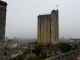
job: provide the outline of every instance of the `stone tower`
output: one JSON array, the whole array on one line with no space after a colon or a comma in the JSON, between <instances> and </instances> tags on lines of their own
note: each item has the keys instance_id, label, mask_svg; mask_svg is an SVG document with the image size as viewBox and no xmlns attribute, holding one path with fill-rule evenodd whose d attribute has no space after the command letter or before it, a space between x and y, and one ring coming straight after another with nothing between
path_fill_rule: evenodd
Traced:
<instances>
[{"instance_id":1,"label":"stone tower","mask_svg":"<svg viewBox=\"0 0 80 60\"><path fill-rule=\"evenodd\" d=\"M5 33L5 29L6 17L6 13L7 3L3 1L0 0L0 60L4 60L4 48L3 50L4 46L3 44L4 44Z\"/></svg>"},{"instance_id":2,"label":"stone tower","mask_svg":"<svg viewBox=\"0 0 80 60\"><path fill-rule=\"evenodd\" d=\"M46 43L59 44L59 29L58 16L58 10L54 10L50 13L52 14L40 15L38 17L38 41L36 42L41 43Z\"/></svg>"}]
</instances>

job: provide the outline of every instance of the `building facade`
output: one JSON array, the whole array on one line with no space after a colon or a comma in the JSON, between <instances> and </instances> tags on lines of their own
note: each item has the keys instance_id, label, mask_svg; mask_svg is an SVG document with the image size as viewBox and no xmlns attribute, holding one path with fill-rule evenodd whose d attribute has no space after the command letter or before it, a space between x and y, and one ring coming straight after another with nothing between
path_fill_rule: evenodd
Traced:
<instances>
[{"instance_id":1,"label":"building facade","mask_svg":"<svg viewBox=\"0 0 80 60\"><path fill-rule=\"evenodd\" d=\"M7 3L3 1L0 0L0 60L4 60L4 47L3 43L4 45L5 33L5 29L6 17L6 13Z\"/></svg>"},{"instance_id":2,"label":"building facade","mask_svg":"<svg viewBox=\"0 0 80 60\"><path fill-rule=\"evenodd\" d=\"M77 38L73 39L71 37L70 42L72 44L78 44L76 45L80 44L80 39Z\"/></svg>"},{"instance_id":3,"label":"building facade","mask_svg":"<svg viewBox=\"0 0 80 60\"><path fill-rule=\"evenodd\" d=\"M36 42L41 43L46 43L59 44L59 29L58 16L58 10L54 10L50 13L52 14L40 15L38 17L38 41Z\"/></svg>"}]
</instances>

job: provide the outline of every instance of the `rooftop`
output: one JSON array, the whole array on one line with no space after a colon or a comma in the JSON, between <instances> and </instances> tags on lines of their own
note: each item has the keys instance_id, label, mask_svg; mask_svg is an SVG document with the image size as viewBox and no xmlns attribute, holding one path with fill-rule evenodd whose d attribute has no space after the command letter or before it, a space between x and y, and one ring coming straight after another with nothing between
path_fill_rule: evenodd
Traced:
<instances>
[{"instance_id":1,"label":"rooftop","mask_svg":"<svg viewBox=\"0 0 80 60\"><path fill-rule=\"evenodd\" d=\"M3 1L0 0L0 4L7 5L7 2Z\"/></svg>"},{"instance_id":2,"label":"rooftop","mask_svg":"<svg viewBox=\"0 0 80 60\"><path fill-rule=\"evenodd\" d=\"M80 38L73 38L70 40L80 40Z\"/></svg>"}]
</instances>

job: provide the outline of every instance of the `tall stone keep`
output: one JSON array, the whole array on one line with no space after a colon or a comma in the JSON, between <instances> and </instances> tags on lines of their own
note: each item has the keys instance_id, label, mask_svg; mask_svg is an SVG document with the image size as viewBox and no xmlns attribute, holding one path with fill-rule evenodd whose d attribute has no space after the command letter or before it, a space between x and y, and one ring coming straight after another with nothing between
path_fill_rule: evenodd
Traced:
<instances>
[{"instance_id":1,"label":"tall stone keep","mask_svg":"<svg viewBox=\"0 0 80 60\"><path fill-rule=\"evenodd\" d=\"M0 60L4 60L4 44L3 46L4 42L5 34L5 30L6 18L6 13L7 3L3 1L0 0Z\"/></svg>"},{"instance_id":2,"label":"tall stone keep","mask_svg":"<svg viewBox=\"0 0 80 60\"><path fill-rule=\"evenodd\" d=\"M58 15L58 10L54 10L50 13L52 14L40 15L38 17L38 32L37 36L38 34L37 38L38 36L38 41L36 42L41 43L45 44L44 43L46 44L47 43L55 44L59 44L59 28Z\"/></svg>"}]
</instances>

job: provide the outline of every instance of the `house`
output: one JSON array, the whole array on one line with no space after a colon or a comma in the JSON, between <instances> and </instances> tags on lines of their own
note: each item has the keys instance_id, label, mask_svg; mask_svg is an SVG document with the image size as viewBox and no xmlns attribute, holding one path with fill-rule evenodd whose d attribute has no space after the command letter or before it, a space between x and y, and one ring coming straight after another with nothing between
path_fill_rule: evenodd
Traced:
<instances>
[{"instance_id":1,"label":"house","mask_svg":"<svg viewBox=\"0 0 80 60\"><path fill-rule=\"evenodd\" d=\"M6 42L5 40L5 45L3 45L11 49L14 48L18 47L19 45L20 44L16 41L12 40L7 40Z\"/></svg>"},{"instance_id":2,"label":"house","mask_svg":"<svg viewBox=\"0 0 80 60\"><path fill-rule=\"evenodd\" d=\"M80 43L80 39L70 39L70 44L79 44Z\"/></svg>"}]
</instances>

